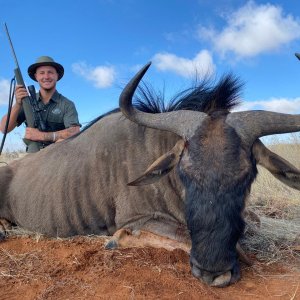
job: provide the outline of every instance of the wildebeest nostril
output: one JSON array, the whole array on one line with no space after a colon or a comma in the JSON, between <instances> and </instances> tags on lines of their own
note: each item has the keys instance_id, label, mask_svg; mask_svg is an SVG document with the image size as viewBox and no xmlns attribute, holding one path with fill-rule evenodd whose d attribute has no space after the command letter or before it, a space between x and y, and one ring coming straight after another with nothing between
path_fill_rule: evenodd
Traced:
<instances>
[{"instance_id":1,"label":"wildebeest nostril","mask_svg":"<svg viewBox=\"0 0 300 300\"><path fill-rule=\"evenodd\" d=\"M215 276L217 275L216 274L201 270L194 265L193 265L191 269L192 269L192 273L195 277L209 285L215 287L223 287L228 286L231 282L232 284L232 276L231 271L228 271L220 275Z\"/></svg>"},{"instance_id":2,"label":"wildebeest nostril","mask_svg":"<svg viewBox=\"0 0 300 300\"><path fill-rule=\"evenodd\" d=\"M239 277L239 271L238 265L231 270L227 271L223 273L217 272L211 272L204 270L201 269L198 264L196 260L192 257L191 256L190 263L191 269L193 276L194 276L200 280L201 280L207 284L214 287L223 287L227 286L231 283L233 283L237 281Z\"/></svg>"},{"instance_id":3,"label":"wildebeest nostril","mask_svg":"<svg viewBox=\"0 0 300 300\"><path fill-rule=\"evenodd\" d=\"M230 284L231 283L231 279L232 275L231 276L231 271L228 271L214 278L213 282L210 285L214 287L224 287Z\"/></svg>"},{"instance_id":4,"label":"wildebeest nostril","mask_svg":"<svg viewBox=\"0 0 300 300\"><path fill-rule=\"evenodd\" d=\"M193 276L199 279L203 278L202 277L201 270L194 265L191 265L191 271Z\"/></svg>"}]
</instances>

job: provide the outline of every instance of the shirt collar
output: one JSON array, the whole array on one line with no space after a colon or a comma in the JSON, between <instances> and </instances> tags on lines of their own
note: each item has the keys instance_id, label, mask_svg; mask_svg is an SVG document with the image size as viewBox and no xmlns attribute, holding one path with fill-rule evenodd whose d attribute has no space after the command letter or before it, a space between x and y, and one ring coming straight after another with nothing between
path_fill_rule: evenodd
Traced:
<instances>
[{"instance_id":1,"label":"shirt collar","mask_svg":"<svg viewBox=\"0 0 300 300\"><path fill-rule=\"evenodd\" d=\"M57 103L59 102L59 93L57 91L56 89L52 96L49 102L52 100L53 101ZM41 101L42 101L41 98L40 92L38 92L38 100Z\"/></svg>"}]
</instances>

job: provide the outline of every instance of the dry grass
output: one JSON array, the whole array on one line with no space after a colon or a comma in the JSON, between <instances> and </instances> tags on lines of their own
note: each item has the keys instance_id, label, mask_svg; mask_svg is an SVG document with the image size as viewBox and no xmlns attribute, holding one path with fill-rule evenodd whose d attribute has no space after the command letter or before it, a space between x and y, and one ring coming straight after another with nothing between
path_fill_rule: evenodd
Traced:
<instances>
[{"instance_id":1,"label":"dry grass","mask_svg":"<svg viewBox=\"0 0 300 300\"><path fill-rule=\"evenodd\" d=\"M42 266L41 262L41 253L37 251L31 251L27 253L18 254L11 251L9 252L3 249L0 249L1 264L0 269L0 277L8 278L12 278L24 280L29 280L36 277L37 275L40 276L40 270Z\"/></svg>"},{"instance_id":2,"label":"dry grass","mask_svg":"<svg viewBox=\"0 0 300 300\"><path fill-rule=\"evenodd\" d=\"M300 245L300 223L293 220L277 219L269 218L271 217L260 216L261 223L259 227L249 221L246 227L245 237L242 242L243 247L252 253L255 253L257 258L269 264L272 263L282 261L289 262L293 265L296 263L300 268L300 253L297 245Z\"/></svg>"},{"instance_id":3,"label":"dry grass","mask_svg":"<svg viewBox=\"0 0 300 300\"><path fill-rule=\"evenodd\" d=\"M22 158L23 157L26 155L26 152L22 151L13 151L9 152L5 151L7 152L2 152L2 154L0 156L0 167L6 165L11 161Z\"/></svg>"}]
</instances>

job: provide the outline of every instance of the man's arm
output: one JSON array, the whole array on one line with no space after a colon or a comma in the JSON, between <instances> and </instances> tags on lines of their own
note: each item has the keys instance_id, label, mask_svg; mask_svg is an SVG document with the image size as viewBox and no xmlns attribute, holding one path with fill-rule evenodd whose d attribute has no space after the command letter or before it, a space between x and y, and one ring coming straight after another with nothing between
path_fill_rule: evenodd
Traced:
<instances>
[{"instance_id":1,"label":"man's arm","mask_svg":"<svg viewBox=\"0 0 300 300\"><path fill-rule=\"evenodd\" d=\"M21 104L15 103L12 108L9 122L7 130L7 133L13 130L17 125L17 119L21 108ZM0 126L0 130L3 134L5 130L5 127L7 119L7 115L6 115L1 119Z\"/></svg>"},{"instance_id":2,"label":"man's arm","mask_svg":"<svg viewBox=\"0 0 300 300\"><path fill-rule=\"evenodd\" d=\"M12 131L17 125L17 119L22 106L22 102L25 97L29 95L28 94L26 90L23 86L17 85L15 91L16 102L13 106L11 112L10 118L8 126L7 131L8 132ZM0 130L3 134L4 133L7 117L7 115L6 115L1 119L0 126Z\"/></svg>"},{"instance_id":3,"label":"man's arm","mask_svg":"<svg viewBox=\"0 0 300 300\"><path fill-rule=\"evenodd\" d=\"M26 128L25 137L26 138L33 141L43 141L58 142L70 137L80 132L80 126L72 126L70 127L59 131L47 132L42 132L35 128L30 128L28 127Z\"/></svg>"}]
</instances>

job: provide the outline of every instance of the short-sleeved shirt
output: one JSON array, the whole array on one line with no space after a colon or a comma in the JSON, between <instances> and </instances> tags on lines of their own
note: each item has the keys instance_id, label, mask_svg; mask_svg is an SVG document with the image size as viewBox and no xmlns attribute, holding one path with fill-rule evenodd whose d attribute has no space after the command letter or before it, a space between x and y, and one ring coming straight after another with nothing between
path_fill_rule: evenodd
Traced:
<instances>
[{"instance_id":1,"label":"short-sleeved shirt","mask_svg":"<svg viewBox=\"0 0 300 300\"><path fill-rule=\"evenodd\" d=\"M38 107L39 107L41 116L46 126L46 132L50 132L62 130L68 128L72 126L82 126L79 122L78 115L77 111L73 102L62 95L56 91L55 91L49 102L46 104L43 103L39 93L37 93ZM27 124L24 111L22 107L18 115L17 122L17 126L20 126L24 121L27 127ZM43 144L41 148L42 148L52 143L48 142ZM29 101L28 97L27 99L22 100L25 101Z\"/></svg>"}]
</instances>

